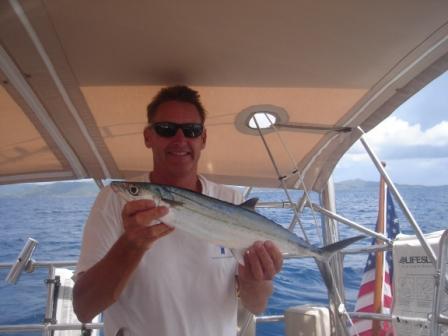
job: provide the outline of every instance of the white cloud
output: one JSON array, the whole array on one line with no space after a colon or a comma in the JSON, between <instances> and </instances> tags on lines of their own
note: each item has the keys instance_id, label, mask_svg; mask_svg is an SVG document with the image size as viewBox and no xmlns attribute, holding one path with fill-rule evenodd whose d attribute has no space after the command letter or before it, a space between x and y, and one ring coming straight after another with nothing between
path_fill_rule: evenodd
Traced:
<instances>
[{"instance_id":1,"label":"white cloud","mask_svg":"<svg viewBox=\"0 0 448 336\"><path fill-rule=\"evenodd\" d=\"M446 113L448 105L448 100L445 93L448 82L448 72L446 72L398 108L394 113L366 135L367 142L380 159L387 162L387 170L395 181L400 183L433 185L448 184L448 175L445 168L448 167L448 119ZM335 171L336 179L362 178L368 180L377 180L378 174L361 143L357 141L341 160Z\"/></svg>"},{"instance_id":2,"label":"white cloud","mask_svg":"<svg viewBox=\"0 0 448 336\"><path fill-rule=\"evenodd\" d=\"M425 160L419 159L408 159L388 161L386 169L389 175L395 183L417 185L448 185L448 174L446 174L446 167L448 167L448 158L438 158ZM360 179L372 181L379 181L379 173L371 162L366 161L360 162L349 161L345 156L334 172L333 177L336 182L352 179Z\"/></svg>"},{"instance_id":3,"label":"white cloud","mask_svg":"<svg viewBox=\"0 0 448 336\"><path fill-rule=\"evenodd\" d=\"M415 139L417 139L421 133L420 126L418 125L414 125L412 126L407 122L397 118L395 116L391 116L367 134L366 137L369 143L376 149L386 144L415 144Z\"/></svg>"},{"instance_id":4,"label":"white cloud","mask_svg":"<svg viewBox=\"0 0 448 336\"><path fill-rule=\"evenodd\" d=\"M412 125L408 122L393 116L392 115L366 135L369 142L375 147L380 147L393 145L394 146L414 146L419 145L442 146L448 145L448 121L443 121L436 125L424 131L422 131L420 124L416 124Z\"/></svg>"},{"instance_id":5,"label":"white cloud","mask_svg":"<svg viewBox=\"0 0 448 336\"><path fill-rule=\"evenodd\" d=\"M442 121L442 122L429 129L425 132L425 140L429 143L434 145L435 146L448 146L448 121Z\"/></svg>"},{"instance_id":6,"label":"white cloud","mask_svg":"<svg viewBox=\"0 0 448 336\"><path fill-rule=\"evenodd\" d=\"M428 158L447 157L448 153L448 121L442 121L436 125L424 131L419 124L412 125L408 122L393 116L391 116L371 131L365 135L367 142L377 155L382 159L395 160L393 159L416 158ZM345 159L355 162L367 161L370 160L362 144L358 140L347 153Z\"/></svg>"},{"instance_id":7,"label":"white cloud","mask_svg":"<svg viewBox=\"0 0 448 336\"><path fill-rule=\"evenodd\" d=\"M380 159L387 162L387 170L397 183L436 185L448 184L448 176L445 172L448 159L448 121L444 120L430 128L423 130L419 123L412 124L395 116L391 116L366 135L367 142ZM335 172L335 179L342 179L359 178L369 180L377 180L378 173L361 143L357 141L341 160Z\"/></svg>"}]
</instances>

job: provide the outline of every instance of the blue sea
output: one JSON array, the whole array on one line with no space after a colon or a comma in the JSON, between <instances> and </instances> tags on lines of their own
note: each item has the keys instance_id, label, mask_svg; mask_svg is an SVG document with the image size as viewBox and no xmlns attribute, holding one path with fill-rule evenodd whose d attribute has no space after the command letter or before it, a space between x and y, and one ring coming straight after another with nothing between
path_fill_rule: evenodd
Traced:
<instances>
[{"instance_id":1,"label":"blue sea","mask_svg":"<svg viewBox=\"0 0 448 336\"><path fill-rule=\"evenodd\" d=\"M94 201L94 196L83 197L71 196L0 197L0 263L14 261L29 236L37 240L39 244L33 258L38 261L49 260L74 260L78 258L83 225ZM273 315L282 314L287 307L308 303L319 304L327 304L327 293L313 259L286 260L283 269L275 279L275 290L265 315ZM44 280L47 274L46 270L38 270L30 274L24 273L17 285L7 285L3 280L7 274L7 270L0 270L0 324L42 323L45 311L46 291ZM448 228L448 187L413 187L403 186L399 190L424 233ZM337 211L343 216L373 229L376 221L378 202L378 190L374 188L345 188L340 191L336 190L337 199L336 204ZM346 256L344 266L344 277L348 310L353 310L354 304L367 255L356 256ZM319 235L314 227L314 216L320 224L320 217L306 210L301 220L312 243L319 244ZM293 213L289 210L260 209L261 213L287 227ZM277 335L283 334L283 323L262 323L257 326L257 336ZM266 189L253 191L251 195L258 197L263 201L286 201L283 192ZM412 230L399 209L397 210L402 232L412 234ZM342 229L341 239L358 233L340 224ZM367 239L356 245L367 245L371 242ZM295 192L292 197L297 198L300 194ZM29 333L26 335L40 335L40 333ZM301 234L297 226L296 233ZM12 335L25 335L17 333Z\"/></svg>"}]
</instances>

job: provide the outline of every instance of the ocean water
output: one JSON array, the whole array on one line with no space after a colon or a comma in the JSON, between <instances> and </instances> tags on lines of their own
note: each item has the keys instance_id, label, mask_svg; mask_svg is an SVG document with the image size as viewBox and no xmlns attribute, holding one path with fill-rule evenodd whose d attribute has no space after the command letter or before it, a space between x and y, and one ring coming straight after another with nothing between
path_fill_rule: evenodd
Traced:
<instances>
[{"instance_id":1,"label":"ocean water","mask_svg":"<svg viewBox=\"0 0 448 336\"><path fill-rule=\"evenodd\" d=\"M43 196L39 197L0 198L0 262L13 262L29 236L38 240L39 244L33 256L34 260L74 260L78 258L83 225L94 201L94 197L59 197ZM319 304L327 303L327 293L313 259L286 260L283 269L275 279L275 289L265 315L273 315L282 314L287 307L308 303ZM41 323L44 316L46 297L46 287L44 283L46 276L46 270L38 270L30 274L24 273L17 285L7 285L3 280L7 274L7 270L0 270L0 324ZM424 233L448 228L448 189L436 187L403 187L400 191ZM343 216L371 228L375 225L377 213L378 193L375 188L337 191L337 211ZM346 256L344 266L344 277L348 310L353 309L366 258L366 255ZM312 243L319 244L319 234L314 227L315 218L320 224L320 217L306 210L301 220ZM260 209L259 211L282 225L288 225L293 213L289 210ZM283 323L264 323L257 326L257 335L262 336L283 334ZM259 197L263 201L282 201L287 200L281 191L257 190L250 195ZM412 234L412 230L398 209L398 214L402 232ZM341 239L358 233L341 225L342 230ZM367 239L357 245L367 245L371 242ZM27 333L26 335L39 335L41 333ZM300 193L294 193L292 197L297 198ZM24 333L18 333L13 335L25 335ZM296 231L300 234L297 226Z\"/></svg>"}]
</instances>

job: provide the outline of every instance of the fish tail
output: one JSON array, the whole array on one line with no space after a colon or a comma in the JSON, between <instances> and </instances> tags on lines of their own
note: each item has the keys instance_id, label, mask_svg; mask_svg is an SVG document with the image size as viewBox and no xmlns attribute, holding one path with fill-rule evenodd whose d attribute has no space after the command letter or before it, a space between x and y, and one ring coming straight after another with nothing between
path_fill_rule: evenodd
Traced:
<instances>
[{"instance_id":1,"label":"fish tail","mask_svg":"<svg viewBox=\"0 0 448 336\"><path fill-rule=\"evenodd\" d=\"M319 249L318 253L319 255L318 259L320 259L324 261L328 261L337 251L341 250L350 245L361 239L365 238L365 236L363 235L359 235L346 239L342 240Z\"/></svg>"}]
</instances>

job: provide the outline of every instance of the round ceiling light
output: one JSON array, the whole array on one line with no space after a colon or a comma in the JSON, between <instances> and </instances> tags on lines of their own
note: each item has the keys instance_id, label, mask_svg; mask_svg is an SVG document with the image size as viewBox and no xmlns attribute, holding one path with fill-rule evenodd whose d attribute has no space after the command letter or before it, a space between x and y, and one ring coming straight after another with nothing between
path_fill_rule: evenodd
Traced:
<instances>
[{"instance_id":1,"label":"round ceiling light","mask_svg":"<svg viewBox=\"0 0 448 336\"><path fill-rule=\"evenodd\" d=\"M263 129L268 128L275 124L277 120L277 116L275 115L271 112L257 112L252 115L252 116L249 121L248 126L253 129L259 129L257 128Z\"/></svg>"},{"instance_id":2,"label":"round ceiling light","mask_svg":"<svg viewBox=\"0 0 448 336\"><path fill-rule=\"evenodd\" d=\"M258 127L264 133L274 132L274 128L271 126L277 123L287 123L289 119L288 114L284 108L272 105L254 105L246 108L237 114L235 121L235 127L242 133L253 135L259 135Z\"/></svg>"}]
</instances>

